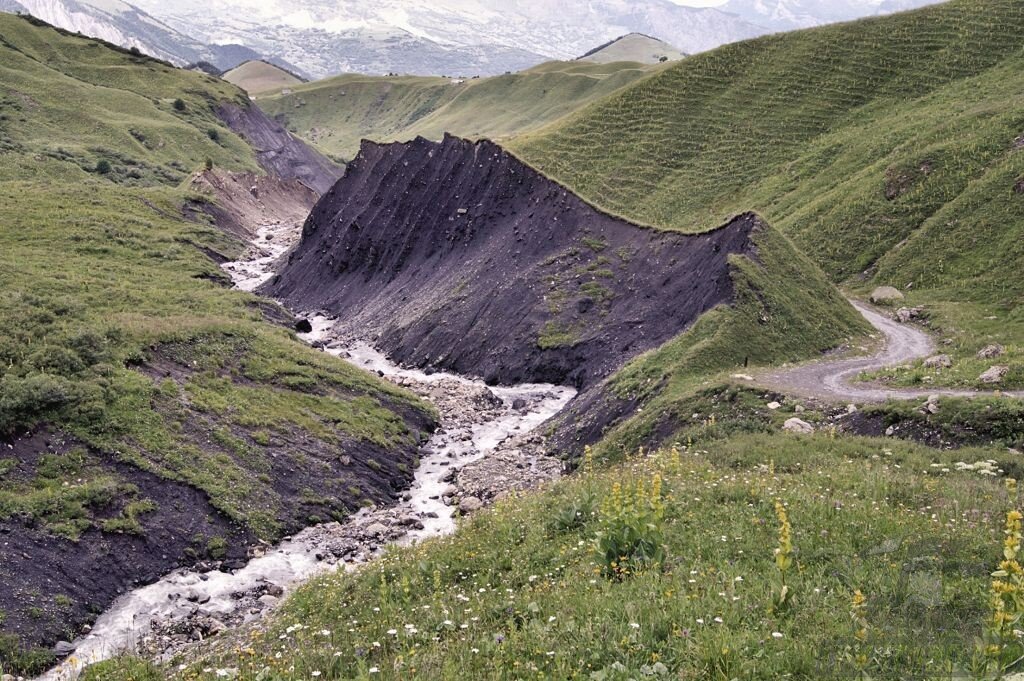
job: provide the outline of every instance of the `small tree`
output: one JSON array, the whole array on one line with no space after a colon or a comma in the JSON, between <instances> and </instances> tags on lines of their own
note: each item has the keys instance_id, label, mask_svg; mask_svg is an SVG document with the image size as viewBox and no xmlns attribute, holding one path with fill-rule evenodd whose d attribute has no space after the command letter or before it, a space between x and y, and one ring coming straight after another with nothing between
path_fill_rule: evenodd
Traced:
<instances>
[{"instance_id":1,"label":"small tree","mask_svg":"<svg viewBox=\"0 0 1024 681\"><path fill-rule=\"evenodd\" d=\"M112 168L110 163L107 159L102 159L97 162L95 169L97 173L104 175L110 173Z\"/></svg>"},{"instance_id":2,"label":"small tree","mask_svg":"<svg viewBox=\"0 0 1024 681\"><path fill-rule=\"evenodd\" d=\"M213 169L214 163L212 159L211 158L207 158L205 162L205 167L208 171Z\"/></svg>"},{"instance_id":3,"label":"small tree","mask_svg":"<svg viewBox=\"0 0 1024 681\"><path fill-rule=\"evenodd\" d=\"M186 105L184 101L180 97L174 101L173 106L176 111L182 112L186 110Z\"/></svg>"},{"instance_id":4,"label":"small tree","mask_svg":"<svg viewBox=\"0 0 1024 681\"><path fill-rule=\"evenodd\" d=\"M214 142L219 143L220 139L219 132L214 128L210 128L207 132L209 138Z\"/></svg>"}]
</instances>

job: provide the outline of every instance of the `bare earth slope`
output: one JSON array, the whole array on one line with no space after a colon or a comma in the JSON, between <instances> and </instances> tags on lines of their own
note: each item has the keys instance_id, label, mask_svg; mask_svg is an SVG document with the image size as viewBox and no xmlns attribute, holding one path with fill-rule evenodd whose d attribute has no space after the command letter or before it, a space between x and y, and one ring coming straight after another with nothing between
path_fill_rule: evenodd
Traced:
<instances>
[{"instance_id":1,"label":"bare earth slope","mask_svg":"<svg viewBox=\"0 0 1024 681\"><path fill-rule=\"evenodd\" d=\"M700 314L732 298L728 256L751 252L751 234L761 223L755 215L746 214L707 234L692 236L646 229L604 214L486 140L475 143L448 136L440 144L424 140L386 145L366 143L341 180L320 200L304 226L302 241L265 291L295 308L341 314L343 330L374 335L378 347L400 362L482 376L492 382L540 381L585 387L610 374L628 358L664 343L690 325Z\"/></svg>"}]
</instances>

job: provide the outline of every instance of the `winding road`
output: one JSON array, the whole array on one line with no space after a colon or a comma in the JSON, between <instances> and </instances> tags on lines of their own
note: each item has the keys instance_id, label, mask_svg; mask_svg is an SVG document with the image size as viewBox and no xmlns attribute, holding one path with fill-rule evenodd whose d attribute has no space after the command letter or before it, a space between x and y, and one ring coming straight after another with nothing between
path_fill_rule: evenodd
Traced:
<instances>
[{"instance_id":1,"label":"winding road","mask_svg":"<svg viewBox=\"0 0 1024 681\"><path fill-rule=\"evenodd\" d=\"M901 324L866 304L851 300L852 304L885 339L883 349L871 356L819 361L765 373L755 378L757 384L784 393L832 401L842 401L858 403L881 402L891 399L909 399L926 398L932 395L963 397L998 396L1024 397L1024 391L985 391L940 388L918 389L884 387L877 384L851 382L862 372L883 369L929 356L935 352L935 343L928 333L913 324Z\"/></svg>"}]
</instances>

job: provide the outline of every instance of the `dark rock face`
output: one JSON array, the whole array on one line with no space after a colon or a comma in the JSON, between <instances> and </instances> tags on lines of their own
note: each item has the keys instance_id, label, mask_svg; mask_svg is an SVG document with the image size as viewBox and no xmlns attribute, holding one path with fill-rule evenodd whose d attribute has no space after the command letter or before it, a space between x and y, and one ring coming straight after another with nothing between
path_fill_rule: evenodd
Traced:
<instances>
[{"instance_id":1,"label":"dark rock face","mask_svg":"<svg viewBox=\"0 0 1024 681\"><path fill-rule=\"evenodd\" d=\"M341 175L342 169L325 157L294 137L282 126L253 105L244 108L233 104L225 103L218 106L217 113L231 130L242 137L256 152L258 161L263 169L270 175L281 180L298 180L319 194L326 192Z\"/></svg>"},{"instance_id":2,"label":"dark rock face","mask_svg":"<svg viewBox=\"0 0 1024 681\"><path fill-rule=\"evenodd\" d=\"M688 236L643 228L600 212L563 187L539 174L493 143L447 137L440 143L425 140L383 145L366 142L340 181L318 201L304 227L302 240L280 273L263 290L297 310L326 310L339 316L349 332L371 340L394 359L423 367L450 370L506 384L535 381L592 386L634 356L663 343L689 326L702 313L732 299L729 254L752 254L751 232L761 224L754 214L741 215L714 232Z\"/></svg>"}]
</instances>

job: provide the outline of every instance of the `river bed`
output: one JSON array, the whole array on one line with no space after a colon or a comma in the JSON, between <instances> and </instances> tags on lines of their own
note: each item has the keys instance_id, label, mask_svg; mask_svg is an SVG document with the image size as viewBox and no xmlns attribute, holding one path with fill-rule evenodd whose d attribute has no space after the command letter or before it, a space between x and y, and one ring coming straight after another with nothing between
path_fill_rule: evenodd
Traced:
<instances>
[{"instance_id":1,"label":"river bed","mask_svg":"<svg viewBox=\"0 0 1024 681\"><path fill-rule=\"evenodd\" d=\"M332 337L332 321L323 315L310 318L314 331L300 336L306 341L407 388L435 404L442 424L425 446L411 487L395 507L362 510L343 522L312 526L265 550L259 550L242 569L201 572L191 569L176 570L154 583L126 593L99 617L88 634L74 642L75 652L38 681L71 681L85 666L131 650L155 659L165 659L210 635L266 615L290 589L327 569L347 569L371 559L390 543L412 543L454 531L458 510L469 511L512 489L531 487L561 475L561 462L545 454L541 435L530 432L559 412L575 395L573 388L535 383L509 387L487 387L482 381L440 372L431 374L395 365L365 342L340 343ZM240 289L251 291L273 275L273 265L297 238L298 225L260 225L252 246L241 260L223 265ZM478 472L474 480L491 479L495 487L464 489L459 487L459 471L483 463L493 466ZM488 455L498 453L493 462L484 462Z\"/></svg>"}]
</instances>

